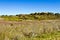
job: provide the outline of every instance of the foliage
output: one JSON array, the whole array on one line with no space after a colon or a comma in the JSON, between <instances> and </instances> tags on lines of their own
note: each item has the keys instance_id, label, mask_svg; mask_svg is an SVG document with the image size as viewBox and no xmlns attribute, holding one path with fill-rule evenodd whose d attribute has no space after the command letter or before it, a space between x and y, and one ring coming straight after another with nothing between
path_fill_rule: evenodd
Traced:
<instances>
[{"instance_id":1,"label":"foliage","mask_svg":"<svg viewBox=\"0 0 60 40\"><path fill-rule=\"evenodd\" d=\"M43 12L39 13L38 11L38 13L36 12L34 13L29 14L25 14L13 15L8 15L10 16L6 15L5 15L0 16L6 20L15 21L16 21L29 20L49 20L60 19L60 13L56 13L48 12Z\"/></svg>"}]
</instances>

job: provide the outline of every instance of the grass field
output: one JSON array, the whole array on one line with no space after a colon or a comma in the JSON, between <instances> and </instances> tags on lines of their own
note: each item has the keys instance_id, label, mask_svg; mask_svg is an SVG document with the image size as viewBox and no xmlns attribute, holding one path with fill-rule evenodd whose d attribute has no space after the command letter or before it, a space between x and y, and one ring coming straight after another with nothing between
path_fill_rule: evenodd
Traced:
<instances>
[{"instance_id":1,"label":"grass field","mask_svg":"<svg viewBox=\"0 0 60 40\"><path fill-rule=\"evenodd\" d=\"M41 21L33 20L27 20L25 21L0 21L0 40L60 40L60 21L58 20L39 20Z\"/></svg>"}]
</instances>

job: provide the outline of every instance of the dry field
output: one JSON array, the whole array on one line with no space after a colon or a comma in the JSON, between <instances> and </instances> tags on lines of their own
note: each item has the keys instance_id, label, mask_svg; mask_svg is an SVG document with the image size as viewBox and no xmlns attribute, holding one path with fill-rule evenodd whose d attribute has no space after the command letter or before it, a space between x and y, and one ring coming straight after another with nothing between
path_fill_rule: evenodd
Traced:
<instances>
[{"instance_id":1,"label":"dry field","mask_svg":"<svg viewBox=\"0 0 60 40\"><path fill-rule=\"evenodd\" d=\"M0 21L0 40L60 40L60 20L43 20L39 21L35 20L36 21L32 20L28 20L26 21L17 21L19 22L13 21Z\"/></svg>"}]
</instances>

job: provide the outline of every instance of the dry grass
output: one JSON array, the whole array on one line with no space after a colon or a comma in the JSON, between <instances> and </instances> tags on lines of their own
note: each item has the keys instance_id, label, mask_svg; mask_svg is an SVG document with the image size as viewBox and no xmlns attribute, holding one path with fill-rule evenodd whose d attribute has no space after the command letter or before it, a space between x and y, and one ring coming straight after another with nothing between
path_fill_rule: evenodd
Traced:
<instances>
[{"instance_id":1,"label":"dry grass","mask_svg":"<svg viewBox=\"0 0 60 40\"><path fill-rule=\"evenodd\" d=\"M60 21L58 20L43 20L39 21L35 20L37 21L22 21L18 22L4 21L0 22L0 40L60 40Z\"/></svg>"}]
</instances>

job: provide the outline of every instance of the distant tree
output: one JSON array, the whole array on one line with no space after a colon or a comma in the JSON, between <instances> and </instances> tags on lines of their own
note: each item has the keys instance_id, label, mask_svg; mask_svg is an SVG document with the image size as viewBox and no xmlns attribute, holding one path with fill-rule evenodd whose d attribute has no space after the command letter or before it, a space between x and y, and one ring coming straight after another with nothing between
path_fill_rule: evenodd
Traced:
<instances>
[{"instance_id":1,"label":"distant tree","mask_svg":"<svg viewBox=\"0 0 60 40\"><path fill-rule=\"evenodd\" d=\"M45 15L47 13L41 12L40 15Z\"/></svg>"},{"instance_id":2,"label":"distant tree","mask_svg":"<svg viewBox=\"0 0 60 40\"><path fill-rule=\"evenodd\" d=\"M9 15L9 17L12 17L14 15Z\"/></svg>"},{"instance_id":3,"label":"distant tree","mask_svg":"<svg viewBox=\"0 0 60 40\"><path fill-rule=\"evenodd\" d=\"M34 12L36 13L27 14L23 14L13 15L2 15L1 17L5 18L7 20L31 20L29 19L33 20L36 19L34 20L38 19L36 20L41 20L54 19L58 19L56 18L60 19L60 14L59 13L55 13L55 14L51 12L40 12L42 13L38 12Z\"/></svg>"},{"instance_id":4,"label":"distant tree","mask_svg":"<svg viewBox=\"0 0 60 40\"><path fill-rule=\"evenodd\" d=\"M60 15L59 13L55 13L55 15Z\"/></svg>"},{"instance_id":5,"label":"distant tree","mask_svg":"<svg viewBox=\"0 0 60 40\"><path fill-rule=\"evenodd\" d=\"M20 15L15 15L18 16Z\"/></svg>"},{"instance_id":6,"label":"distant tree","mask_svg":"<svg viewBox=\"0 0 60 40\"><path fill-rule=\"evenodd\" d=\"M55 16L58 18L60 18L60 14L59 13L55 13Z\"/></svg>"},{"instance_id":7,"label":"distant tree","mask_svg":"<svg viewBox=\"0 0 60 40\"><path fill-rule=\"evenodd\" d=\"M30 15L34 15L34 13L30 13Z\"/></svg>"},{"instance_id":8,"label":"distant tree","mask_svg":"<svg viewBox=\"0 0 60 40\"><path fill-rule=\"evenodd\" d=\"M35 12L34 15L37 15L37 12Z\"/></svg>"},{"instance_id":9,"label":"distant tree","mask_svg":"<svg viewBox=\"0 0 60 40\"><path fill-rule=\"evenodd\" d=\"M54 15L54 13L50 12L48 12L48 15Z\"/></svg>"},{"instance_id":10,"label":"distant tree","mask_svg":"<svg viewBox=\"0 0 60 40\"><path fill-rule=\"evenodd\" d=\"M39 11L37 15L40 15Z\"/></svg>"},{"instance_id":11,"label":"distant tree","mask_svg":"<svg viewBox=\"0 0 60 40\"><path fill-rule=\"evenodd\" d=\"M3 17L4 17L4 15L0 16Z\"/></svg>"}]
</instances>

